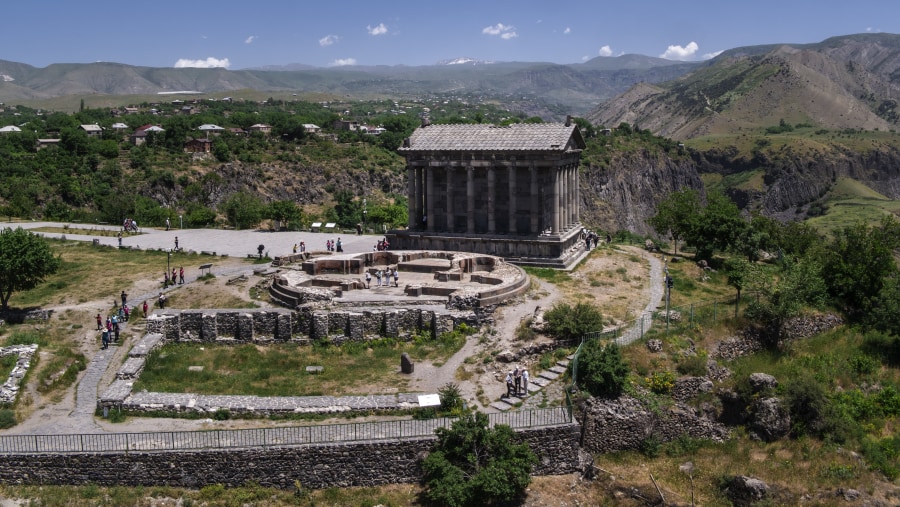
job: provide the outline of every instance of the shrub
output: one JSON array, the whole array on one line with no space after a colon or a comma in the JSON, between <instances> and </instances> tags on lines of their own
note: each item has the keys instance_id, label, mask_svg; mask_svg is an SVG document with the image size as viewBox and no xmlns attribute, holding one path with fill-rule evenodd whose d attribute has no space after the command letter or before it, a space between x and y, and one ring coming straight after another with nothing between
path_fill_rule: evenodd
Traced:
<instances>
[{"instance_id":1,"label":"shrub","mask_svg":"<svg viewBox=\"0 0 900 507\"><path fill-rule=\"evenodd\" d=\"M645 380L649 389L656 394L662 394L666 395L671 393L672 389L674 388L675 378L672 372L664 371L666 372L657 372L646 378Z\"/></svg>"},{"instance_id":2,"label":"shrub","mask_svg":"<svg viewBox=\"0 0 900 507\"><path fill-rule=\"evenodd\" d=\"M438 428L436 432L438 439L433 450L423 462L425 490L424 495L428 501L452 507L510 502L521 497L531 480L530 473L538 459L526 444L516 444L512 429L506 425L489 426L488 417L481 412L463 415L448 428Z\"/></svg>"},{"instance_id":3,"label":"shrub","mask_svg":"<svg viewBox=\"0 0 900 507\"><path fill-rule=\"evenodd\" d=\"M613 398L618 397L622 392L627 381L628 367L624 361L619 348L614 342L604 346L597 339L585 343L578 359L578 365L576 382L581 385L594 396Z\"/></svg>"},{"instance_id":4,"label":"shrub","mask_svg":"<svg viewBox=\"0 0 900 507\"><path fill-rule=\"evenodd\" d=\"M6 408L0 410L0 429L5 429L13 427L17 424L16 418L13 410Z\"/></svg>"},{"instance_id":5,"label":"shrub","mask_svg":"<svg viewBox=\"0 0 900 507\"><path fill-rule=\"evenodd\" d=\"M441 410L447 412L452 412L461 409L463 405L463 399L462 394L458 385L452 382L448 382L438 390L440 402Z\"/></svg>"},{"instance_id":6,"label":"shrub","mask_svg":"<svg viewBox=\"0 0 900 507\"><path fill-rule=\"evenodd\" d=\"M797 435L809 434L821 436L825 427L825 419L828 408L828 400L824 387L811 376L805 375L788 381L785 387L785 399L790 412L792 424L792 431Z\"/></svg>"},{"instance_id":7,"label":"shrub","mask_svg":"<svg viewBox=\"0 0 900 507\"><path fill-rule=\"evenodd\" d=\"M572 307L565 303L560 303L545 313L546 328L551 335L560 340L578 340L585 334L590 332L601 331L603 327L602 315L598 309L588 303L579 303Z\"/></svg>"}]
</instances>

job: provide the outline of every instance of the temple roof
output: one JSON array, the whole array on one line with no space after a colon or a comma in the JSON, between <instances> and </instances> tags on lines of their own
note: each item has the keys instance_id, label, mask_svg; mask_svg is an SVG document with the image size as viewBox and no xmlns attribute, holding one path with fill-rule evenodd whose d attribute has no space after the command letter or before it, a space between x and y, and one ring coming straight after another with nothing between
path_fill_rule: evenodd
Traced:
<instances>
[{"instance_id":1,"label":"temple roof","mask_svg":"<svg viewBox=\"0 0 900 507\"><path fill-rule=\"evenodd\" d=\"M584 150L585 144L578 127L574 124L553 123L525 124L518 123L505 126L482 124L430 125L417 128L397 151L404 152L427 151L553 151L560 152Z\"/></svg>"}]
</instances>

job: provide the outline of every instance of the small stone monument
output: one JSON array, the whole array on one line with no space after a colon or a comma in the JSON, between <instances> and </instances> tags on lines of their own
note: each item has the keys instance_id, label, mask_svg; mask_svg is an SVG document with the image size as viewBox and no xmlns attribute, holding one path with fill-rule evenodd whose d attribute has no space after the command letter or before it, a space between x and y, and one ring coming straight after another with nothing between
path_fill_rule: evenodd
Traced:
<instances>
[{"instance_id":1,"label":"small stone monument","mask_svg":"<svg viewBox=\"0 0 900 507\"><path fill-rule=\"evenodd\" d=\"M401 372L405 374L412 374L414 371L414 364L407 353L403 353L401 356Z\"/></svg>"}]
</instances>

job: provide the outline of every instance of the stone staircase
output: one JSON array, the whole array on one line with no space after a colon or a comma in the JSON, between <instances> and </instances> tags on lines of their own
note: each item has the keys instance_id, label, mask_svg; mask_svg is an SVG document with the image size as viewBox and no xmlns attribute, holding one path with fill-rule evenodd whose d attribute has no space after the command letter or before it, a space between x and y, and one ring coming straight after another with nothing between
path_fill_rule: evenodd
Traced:
<instances>
[{"instance_id":1,"label":"stone staircase","mask_svg":"<svg viewBox=\"0 0 900 507\"><path fill-rule=\"evenodd\" d=\"M530 377L527 389L529 395L539 392L551 383L564 374L574 354L565 359L557 361L556 364L547 370L542 371L538 374ZM493 402L489 406L499 411L504 412L517 407L525 400L521 397L503 395L500 400Z\"/></svg>"}]
</instances>

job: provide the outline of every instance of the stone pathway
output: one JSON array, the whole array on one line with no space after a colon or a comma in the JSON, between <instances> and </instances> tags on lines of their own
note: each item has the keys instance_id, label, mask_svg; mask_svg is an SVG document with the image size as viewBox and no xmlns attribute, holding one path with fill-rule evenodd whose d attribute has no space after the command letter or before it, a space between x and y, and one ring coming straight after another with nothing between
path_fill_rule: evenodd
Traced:
<instances>
[{"instance_id":1,"label":"stone pathway","mask_svg":"<svg viewBox=\"0 0 900 507\"><path fill-rule=\"evenodd\" d=\"M644 258L648 260L650 265L650 295L648 303L640 317L627 329L615 339L618 346L626 346L640 339L651 327L653 323L653 315L662 300L665 291L663 266L659 259L650 253L643 251ZM554 366L531 377L527 391L528 397L539 392L561 376L566 370L574 356L558 361ZM504 412L523 406L525 399L516 396L508 397L504 394L500 400L490 403L490 407L499 411Z\"/></svg>"}]
</instances>

